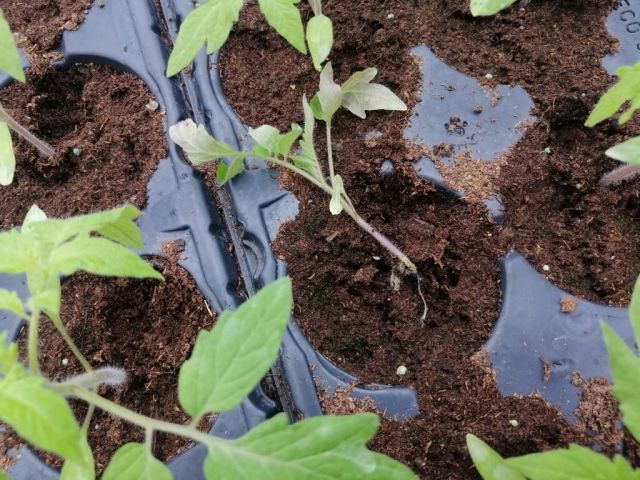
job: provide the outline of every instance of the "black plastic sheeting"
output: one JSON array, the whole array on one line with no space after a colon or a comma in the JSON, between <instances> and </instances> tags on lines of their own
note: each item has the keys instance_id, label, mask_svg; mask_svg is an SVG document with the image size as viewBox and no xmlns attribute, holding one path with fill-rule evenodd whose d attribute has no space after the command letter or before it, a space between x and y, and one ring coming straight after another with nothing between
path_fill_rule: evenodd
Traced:
<instances>
[{"instance_id":1,"label":"black plastic sheeting","mask_svg":"<svg viewBox=\"0 0 640 480\"><path fill-rule=\"evenodd\" d=\"M246 297L286 273L286 265L275 257L270 247L281 224L298 213L297 198L278 186L276 171L257 161L248 161L249 170L225 187L210 188L184 160L169 138L170 156L162 161L149 184L148 206L139 224L143 232L146 254L158 254L163 241L180 240L185 242L183 265L193 276L206 299L218 311L236 308ZM575 313L560 314L559 300L568 295L553 286L516 252L502 260L504 296L502 311L487 347L503 395L540 393L572 419L580 390L570 382L574 371L585 377L610 376L608 360L599 328L599 319L609 322L631 345L632 337L626 310L579 301ZM104 63L135 74L146 83L166 113L167 127L189 117L205 125L214 136L236 147L251 147L247 131L225 100L217 68L208 68L218 60L200 53L190 75L167 79L164 75L167 58L181 22L194 7L192 0L125 0L110 0L92 8L85 22L75 32L65 32L60 50L65 55L60 69L76 63ZM457 153L467 150L477 158L490 162L517 142L531 116L532 101L522 88L499 87L494 92L445 65L424 45L412 50L422 58L425 71L422 101L417 107L405 137L428 144L451 143ZM268 378L278 393L278 401L271 400L259 386L235 409L218 416L211 433L226 438L236 438L279 411L286 411L292 420L322 414L316 384L330 392L338 388L348 389L355 398L371 397L387 417L408 418L419 415L416 392L409 388L380 385L351 386L358 380L315 351L293 320L284 336L280 358ZM640 60L640 0L622 0L621 7L610 15L608 26L621 40L621 53L603 60L608 70ZM59 474L26 448L10 454L21 457L9 472L13 479L56 479ZM202 463L206 452L203 446L194 446L168 463L176 479L202 480ZM416 173L459 197L465 194L449 188L431 160L425 157L415 164ZM21 276L0 275L0 287L27 293ZM15 338L21 324L13 317L0 311L0 328ZM504 219L499 198L485 200L491 216L499 223ZM382 175L393 174L393 165L383 165ZM462 128L448 129L454 115ZM551 376L544 380L544 364L551 365ZM482 113L472 111L482 105Z\"/></svg>"}]
</instances>

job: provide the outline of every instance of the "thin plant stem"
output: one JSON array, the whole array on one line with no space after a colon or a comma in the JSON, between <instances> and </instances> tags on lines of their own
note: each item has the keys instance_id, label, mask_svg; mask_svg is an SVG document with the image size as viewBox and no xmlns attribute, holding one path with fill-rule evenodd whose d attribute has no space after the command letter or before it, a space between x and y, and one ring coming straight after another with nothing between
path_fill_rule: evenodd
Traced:
<instances>
[{"instance_id":1,"label":"thin plant stem","mask_svg":"<svg viewBox=\"0 0 640 480\"><path fill-rule=\"evenodd\" d=\"M130 423L141 427L148 431L159 431L180 436L208 445L221 444L223 441L200 431L188 425L182 425L151 418L137 413L126 408L101 396L94 392L75 386L69 389L68 393L72 396L95 406L106 412L110 413Z\"/></svg>"},{"instance_id":2,"label":"thin plant stem","mask_svg":"<svg viewBox=\"0 0 640 480\"><path fill-rule=\"evenodd\" d=\"M73 354L87 373L91 373L93 369L89 362L88 362L75 343L64 326L60 318L55 319L50 317L52 322L62 337Z\"/></svg>"},{"instance_id":3,"label":"thin plant stem","mask_svg":"<svg viewBox=\"0 0 640 480\"><path fill-rule=\"evenodd\" d=\"M333 186L333 181L335 174L334 170L333 157L332 147L331 132L331 123L329 119L325 124L326 126L326 135L327 153L327 157L329 169L331 183Z\"/></svg>"},{"instance_id":4,"label":"thin plant stem","mask_svg":"<svg viewBox=\"0 0 640 480\"><path fill-rule=\"evenodd\" d=\"M4 121L13 131L37 148L44 156L49 157L53 156L55 152L54 148L50 145L37 137L19 123L0 105L0 121Z\"/></svg>"},{"instance_id":5,"label":"thin plant stem","mask_svg":"<svg viewBox=\"0 0 640 480\"><path fill-rule=\"evenodd\" d=\"M89 404L87 412L83 421L82 430L83 434L86 436L88 433L89 428L92 420L92 418L95 412L95 407L93 404Z\"/></svg>"},{"instance_id":6,"label":"thin plant stem","mask_svg":"<svg viewBox=\"0 0 640 480\"><path fill-rule=\"evenodd\" d=\"M50 316L52 322L73 354L87 373L93 372L93 369L73 340L66 329L60 317L55 318ZM88 408L87 412L83 421L82 430L85 435L87 434L93 415L95 412L95 406L90 404ZM93 389L93 391L97 391L97 389Z\"/></svg>"},{"instance_id":7,"label":"thin plant stem","mask_svg":"<svg viewBox=\"0 0 640 480\"><path fill-rule=\"evenodd\" d=\"M153 429L149 428L145 428L145 446L150 455L154 454L153 453L153 441L154 433Z\"/></svg>"},{"instance_id":8,"label":"thin plant stem","mask_svg":"<svg viewBox=\"0 0 640 480\"><path fill-rule=\"evenodd\" d=\"M258 157L275 165L277 165L287 169L301 176L322 190L329 195L333 194L330 186L325 182L318 179L309 173L299 168L292 164L274 157Z\"/></svg>"},{"instance_id":9,"label":"thin plant stem","mask_svg":"<svg viewBox=\"0 0 640 480\"><path fill-rule=\"evenodd\" d=\"M31 313L29 320L28 335L28 350L29 366L32 372L38 375L42 375L39 367L38 350L38 335L40 311L36 310Z\"/></svg>"},{"instance_id":10,"label":"thin plant stem","mask_svg":"<svg viewBox=\"0 0 640 480\"><path fill-rule=\"evenodd\" d=\"M309 3L315 16L323 15L322 14L321 0L309 0Z\"/></svg>"}]
</instances>

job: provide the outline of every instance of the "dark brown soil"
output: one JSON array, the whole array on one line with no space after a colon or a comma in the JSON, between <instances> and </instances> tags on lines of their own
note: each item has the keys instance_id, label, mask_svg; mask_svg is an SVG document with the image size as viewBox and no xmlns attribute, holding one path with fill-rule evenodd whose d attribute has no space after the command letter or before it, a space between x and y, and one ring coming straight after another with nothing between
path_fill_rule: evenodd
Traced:
<instances>
[{"instance_id":1,"label":"dark brown soil","mask_svg":"<svg viewBox=\"0 0 640 480\"><path fill-rule=\"evenodd\" d=\"M153 97L143 82L129 73L119 73L108 66L90 65L75 65L66 72L49 68L43 73L28 76L25 84L15 83L0 91L0 102L15 119L56 148L56 155L46 159L32 146L14 135L17 167L13 185L3 187L0 199L0 227L4 229L21 223L26 212L33 203L38 204L49 216L65 216L115 207L128 202L142 208L146 201L146 186L159 161L167 154L162 112L158 109L151 112L146 106Z\"/></svg>"},{"instance_id":2,"label":"dark brown soil","mask_svg":"<svg viewBox=\"0 0 640 480\"><path fill-rule=\"evenodd\" d=\"M512 455L562 446L571 441L594 444L587 425L568 426L559 413L537 398L502 398L490 376L471 359L488 339L500 307L500 277L496 263L508 251L515 248L542 272L542 265L549 265L548 279L572 294L602 303L626 304L640 263L639 181L604 190L596 182L617 163L604 157L605 148L640 133L639 125L619 127L610 121L593 130L581 126L598 97L614 80L601 68L601 59L617 47L605 30L605 20L616 0L552 0L532 2L526 9L514 8L492 19L472 19L465 0L358 0L354 2L325 1L322 7L336 24L336 44L331 56L338 79L342 81L353 71L374 65L380 72L378 80L394 90L413 107L421 76L409 49L424 42L448 64L489 84L484 74L493 74L491 82L524 86L533 99L538 120L501 164L494 186L505 202L506 222L502 227L490 222L481 203L451 199L416 177L412 165L420 153L404 143L403 132L410 114L371 113L364 122L342 111L333 122L335 165L360 213L401 247L419 265L430 310L425 328L416 323L422 309L414 280L407 280L398 293L388 287L393 260L369 237L344 216L331 217L325 195L285 173L281 181L301 199L299 216L282 229L275 250L285 259L293 279L297 318L314 345L334 362L367 381L407 385L418 390L422 417L402 423L385 421L372 446L406 463L424 479L475 479L463 439L467 431L482 437L503 454ZM317 76L309 59L296 53L263 22L254 4L249 4L224 51L220 64L225 90L234 109L248 126L270 123L282 128L301 119L300 96L317 91ZM385 159L392 160L396 174L382 178L378 170ZM637 445L627 441L624 450L637 465L639 457ZM374 141L364 141L364 134L377 129L384 134ZM609 455L616 449L613 441L597 438ZM395 374L398 365L406 365L409 373L401 378ZM317 148L324 155L323 136L318 135Z\"/></svg>"},{"instance_id":3,"label":"dark brown soil","mask_svg":"<svg viewBox=\"0 0 640 480\"><path fill-rule=\"evenodd\" d=\"M64 30L73 30L83 21L92 2L91 0L32 0L25 2L14 0L0 0L0 6L11 28L12 32L22 39L26 40L26 45L20 44L31 51L45 52L55 47L58 43Z\"/></svg>"},{"instance_id":4,"label":"dark brown soil","mask_svg":"<svg viewBox=\"0 0 640 480\"><path fill-rule=\"evenodd\" d=\"M181 410L177 395L177 381L179 368L189 356L199 331L213 327L215 319L190 275L176 264L178 253L176 245L171 245L165 253L168 258L152 260L157 269L165 276L165 281L99 278L85 274L78 274L64 282L62 316L65 327L92 366L114 366L123 368L129 377L124 387L102 387L101 392L105 397L144 415L177 423L187 423L191 419ZM97 473L102 472L116 449L128 442L144 442L144 430L97 410L90 427L89 440L95 456ZM72 374L82 373L82 369L51 322L44 321L40 333L40 359L43 373L55 379L62 379ZM161 460L172 458L189 444L186 439L157 433L154 440L154 454ZM74 408L80 422L84 419L86 405L77 403Z\"/></svg>"}]
</instances>

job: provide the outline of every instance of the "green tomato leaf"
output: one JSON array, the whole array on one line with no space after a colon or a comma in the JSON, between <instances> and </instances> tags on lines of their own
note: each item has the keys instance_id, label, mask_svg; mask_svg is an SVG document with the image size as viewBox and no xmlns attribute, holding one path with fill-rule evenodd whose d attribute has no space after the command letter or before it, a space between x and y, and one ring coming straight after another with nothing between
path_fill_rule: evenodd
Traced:
<instances>
[{"instance_id":1,"label":"green tomato leaf","mask_svg":"<svg viewBox=\"0 0 640 480\"><path fill-rule=\"evenodd\" d=\"M284 158L288 158L292 147L294 143L300 136L303 132L302 128L296 124L292 124L291 129L288 133L280 135L277 141L276 152Z\"/></svg>"},{"instance_id":2,"label":"green tomato leaf","mask_svg":"<svg viewBox=\"0 0 640 480\"><path fill-rule=\"evenodd\" d=\"M34 238L30 238L15 229L9 231L0 233L0 273L23 273L37 265L39 258L39 246Z\"/></svg>"},{"instance_id":3,"label":"green tomato leaf","mask_svg":"<svg viewBox=\"0 0 640 480\"><path fill-rule=\"evenodd\" d=\"M407 107L403 101L398 97L388 88L380 84L370 83L377 73L377 69L370 68L363 71L354 73L342 86L342 91L343 97L342 106L360 118L366 118L366 111L375 110L383 110L406 111Z\"/></svg>"},{"instance_id":4,"label":"green tomato leaf","mask_svg":"<svg viewBox=\"0 0 640 480\"><path fill-rule=\"evenodd\" d=\"M223 160L219 161L216 174L216 178L219 183L223 184L229 181L241 173L245 170L244 160L244 156L238 156L233 160L231 164L227 165Z\"/></svg>"},{"instance_id":5,"label":"green tomato leaf","mask_svg":"<svg viewBox=\"0 0 640 480\"><path fill-rule=\"evenodd\" d=\"M83 447L84 437L69 406L64 399L43 385L43 378L39 377L24 376L20 378L14 378L7 376L0 383L0 419L8 424L23 438L37 447L49 452L56 454L68 461L79 463L85 462Z\"/></svg>"},{"instance_id":6,"label":"green tomato leaf","mask_svg":"<svg viewBox=\"0 0 640 480\"><path fill-rule=\"evenodd\" d=\"M18 361L18 354L17 343L7 343L7 333L3 331L0 335L0 372L4 378L5 377L17 378L23 375L24 370L22 366Z\"/></svg>"},{"instance_id":7,"label":"green tomato leaf","mask_svg":"<svg viewBox=\"0 0 640 480\"><path fill-rule=\"evenodd\" d=\"M127 246L142 249L143 245L141 234L134 221L142 214L138 209L130 205L92 214L84 215L62 219L51 219L30 224L28 233L37 238L52 245L57 245L78 235L95 232L99 233L104 237Z\"/></svg>"},{"instance_id":8,"label":"green tomato leaf","mask_svg":"<svg viewBox=\"0 0 640 480\"><path fill-rule=\"evenodd\" d=\"M171 472L165 464L153 457L144 444L136 443L127 443L117 450L107 467L102 477L102 480L173 480Z\"/></svg>"},{"instance_id":9,"label":"green tomato leaf","mask_svg":"<svg viewBox=\"0 0 640 480\"><path fill-rule=\"evenodd\" d=\"M306 54L304 29L300 13L296 5L300 0L258 0L260 8L270 26L271 26L296 49L303 54Z\"/></svg>"},{"instance_id":10,"label":"green tomato leaf","mask_svg":"<svg viewBox=\"0 0 640 480\"><path fill-rule=\"evenodd\" d=\"M377 471L378 466L386 475L386 479L416 478L402 465L394 461L380 462L378 455L366 449L366 442L373 437L378 425L378 418L372 414L362 414L342 417L320 416L289 425L285 414L278 414L236 440L225 442L210 449L204 465L206 479L245 480L260 478L264 480L335 479L354 480L368 478L383 478Z\"/></svg>"},{"instance_id":11,"label":"green tomato leaf","mask_svg":"<svg viewBox=\"0 0 640 480\"><path fill-rule=\"evenodd\" d=\"M517 0L470 0L470 9L473 16L490 16L494 15L504 9L513 4Z\"/></svg>"},{"instance_id":12,"label":"green tomato leaf","mask_svg":"<svg viewBox=\"0 0 640 480\"><path fill-rule=\"evenodd\" d=\"M26 215L23 221L22 230L29 228L30 224L48 219L44 211L41 210L38 206L34 204L30 208Z\"/></svg>"},{"instance_id":13,"label":"green tomato leaf","mask_svg":"<svg viewBox=\"0 0 640 480\"><path fill-rule=\"evenodd\" d=\"M572 443L568 449L561 449L506 459L506 463L517 470L531 480L564 480L568 479L577 480L640 480L640 471L634 472L630 465L621 457L617 455L613 461L601 454L597 453L590 449Z\"/></svg>"},{"instance_id":14,"label":"green tomato leaf","mask_svg":"<svg viewBox=\"0 0 640 480\"><path fill-rule=\"evenodd\" d=\"M265 156L269 156L277 153L280 134L278 129L270 125L262 125L255 129L249 127L248 133L260 147L264 148L269 153Z\"/></svg>"},{"instance_id":15,"label":"green tomato leaf","mask_svg":"<svg viewBox=\"0 0 640 480\"><path fill-rule=\"evenodd\" d=\"M4 472L0 471L0 480L11 480L11 478Z\"/></svg>"},{"instance_id":16,"label":"green tomato leaf","mask_svg":"<svg viewBox=\"0 0 640 480\"><path fill-rule=\"evenodd\" d=\"M78 271L83 271L104 276L115 276L135 278L154 278L162 280L163 276L137 254L125 247L106 239L98 237L83 236L79 236L55 249L51 254L49 260L49 268L63 275L70 275Z\"/></svg>"},{"instance_id":17,"label":"green tomato leaf","mask_svg":"<svg viewBox=\"0 0 640 480\"><path fill-rule=\"evenodd\" d=\"M332 48L333 42L333 25L331 19L323 15L315 15L307 24L306 38L313 61L315 69L320 71L322 67L322 63L327 59Z\"/></svg>"},{"instance_id":18,"label":"green tomato leaf","mask_svg":"<svg viewBox=\"0 0 640 480\"><path fill-rule=\"evenodd\" d=\"M215 139L208 133L203 125L196 125L190 118L172 126L169 130L170 136L173 141L183 149L190 162L197 165L207 163L217 159L242 156L242 152L237 151L225 143Z\"/></svg>"},{"instance_id":19,"label":"green tomato leaf","mask_svg":"<svg viewBox=\"0 0 640 480\"><path fill-rule=\"evenodd\" d=\"M10 131L6 123L0 121L0 186L9 186L13 181L16 163Z\"/></svg>"},{"instance_id":20,"label":"green tomato leaf","mask_svg":"<svg viewBox=\"0 0 640 480\"><path fill-rule=\"evenodd\" d=\"M335 113L340 107L343 101L343 95L340 86L334 82L333 75L333 70L330 62L325 65L320 74L319 92L318 92L317 96L321 110L322 118L325 122L329 122ZM313 107L313 99L312 101L312 109Z\"/></svg>"},{"instance_id":21,"label":"green tomato leaf","mask_svg":"<svg viewBox=\"0 0 640 480\"><path fill-rule=\"evenodd\" d=\"M178 73L190 63L197 55L206 42L207 46L207 52L210 54L220 49L227 39L234 23L238 20L240 10L243 4L243 0L209 0L206 4L199 6L186 17L181 27L168 63L166 75L170 77Z\"/></svg>"},{"instance_id":22,"label":"green tomato leaf","mask_svg":"<svg viewBox=\"0 0 640 480\"><path fill-rule=\"evenodd\" d=\"M467 448L473 461L474 465L484 480L524 480L526 479L506 463L505 459L487 444L479 438L471 434L467 434L466 439Z\"/></svg>"},{"instance_id":23,"label":"green tomato leaf","mask_svg":"<svg viewBox=\"0 0 640 480\"><path fill-rule=\"evenodd\" d=\"M0 70L5 72L15 79L24 82L25 80L25 75L22 66L20 57L15 42L13 35L2 11L0 9Z\"/></svg>"},{"instance_id":24,"label":"green tomato leaf","mask_svg":"<svg viewBox=\"0 0 640 480\"><path fill-rule=\"evenodd\" d=\"M235 312L224 312L211 332L203 331L199 333L190 359L182 365L179 376L178 389L180 403L186 412L194 418L198 418L209 412L222 412L234 408L255 386L266 373L277 357L282 336L287 325L292 307L291 281L285 277L265 287L244 303Z\"/></svg>"},{"instance_id":25,"label":"green tomato leaf","mask_svg":"<svg viewBox=\"0 0 640 480\"><path fill-rule=\"evenodd\" d=\"M324 115L322 111L322 107L317 93L316 95L314 95L309 103L311 109L314 116L316 120L324 120Z\"/></svg>"},{"instance_id":26,"label":"green tomato leaf","mask_svg":"<svg viewBox=\"0 0 640 480\"><path fill-rule=\"evenodd\" d=\"M628 109L622 113L619 119L619 123L623 124L631 118L636 109L640 108L640 61L632 66L624 66L617 69L616 74L619 78L617 83L610 88L600 99L596 105L585 123L586 127L592 127L608 118L613 116L624 103L630 101L631 103Z\"/></svg>"},{"instance_id":27,"label":"green tomato leaf","mask_svg":"<svg viewBox=\"0 0 640 480\"><path fill-rule=\"evenodd\" d=\"M620 403L620 409L623 416L622 420L625 426L637 440L640 439L640 394L640 359L608 325L601 322L605 343L609 353L612 373L614 381L613 392Z\"/></svg>"},{"instance_id":28,"label":"green tomato leaf","mask_svg":"<svg viewBox=\"0 0 640 480\"><path fill-rule=\"evenodd\" d=\"M340 175L335 175L333 181L333 189L332 196L330 202L330 211L333 215L337 215L341 213L343 209L341 201L342 195L345 191L342 179Z\"/></svg>"},{"instance_id":29,"label":"green tomato leaf","mask_svg":"<svg viewBox=\"0 0 640 480\"><path fill-rule=\"evenodd\" d=\"M59 313L61 301L61 286L59 274L45 267L40 267L27 272L27 284L32 297L29 300L30 311L43 311L50 317L55 318L59 317Z\"/></svg>"},{"instance_id":30,"label":"green tomato leaf","mask_svg":"<svg viewBox=\"0 0 640 480\"><path fill-rule=\"evenodd\" d=\"M605 154L611 158L627 163L636 165L640 165L640 136L630 139L606 150Z\"/></svg>"},{"instance_id":31,"label":"green tomato leaf","mask_svg":"<svg viewBox=\"0 0 640 480\"><path fill-rule=\"evenodd\" d=\"M416 475L409 468L395 460L385 455L377 453L374 453L374 455L376 466L374 471L365 478L372 480L416 480Z\"/></svg>"},{"instance_id":32,"label":"green tomato leaf","mask_svg":"<svg viewBox=\"0 0 640 480\"><path fill-rule=\"evenodd\" d=\"M314 135L315 119L312 109L307 100L306 95L304 95L302 100L305 120L304 126L304 130L302 135L302 139L299 143L301 149L301 153L297 155L294 155L293 160L295 166L309 172L316 177L320 175L317 165L317 157L314 145Z\"/></svg>"},{"instance_id":33,"label":"green tomato leaf","mask_svg":"<svg viewBox=\"0 0 640 480\"><path fill-rule=\"evenodd\" d=\"M87 437L83 437L81 445L81 450L84 458L80 462L69 460L65 461L58 480L95 480L95 469L93 453L85 438Z\"/></svg>"},{"instance_id":34,"label":"green tomato leaf","mask_svg":"<svg viewBox=\"0 0 640 480\"><path fill-rule=\"evenodd\" d=\"M0 289L0 309L9 311L21 317L26 319L27 316L24 310L23 304L21 300L15 292L11 292L4 289Z\"/></svg>"}]
</instances>

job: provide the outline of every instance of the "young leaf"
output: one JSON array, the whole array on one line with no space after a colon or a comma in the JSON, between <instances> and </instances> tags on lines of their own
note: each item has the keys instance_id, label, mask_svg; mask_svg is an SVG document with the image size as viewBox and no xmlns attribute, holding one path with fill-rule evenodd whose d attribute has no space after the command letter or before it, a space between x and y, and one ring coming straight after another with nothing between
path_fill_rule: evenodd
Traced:
<instances>
[{"instance_id":1,"label":"young leaf","mask_svg":"<svg viewBox=\"0 0 640 480\"><path fill-rule=\"evenodd\" d=\"M320 71L322 67L322 63L327 59L331 50L333 43L333 25L331 20L324 15L316 15L307 23L306 37L312 59L316 70Z\"/></svg>"},{"instance_id":2,"label":"young leaf","mask_svg":"<svg viewBox=\"0 0 640 480\"><path fill-rule=\"evenodd\" d=\"M609 353L612 373L614 381L613 392L620 403L620 409L622 413L622 422L636 439L640 439L640 394L640 359L608 325L601 323L604 339Z\"/></svg>"},{"instance_id":3,"label":"young leaf","mask_svg":"<svg viewBox=\"0 0 640 480\"><path fill-rule=\"evenodd\" d=\"M65 243L51 252L48 267L54 271L63 275L70 275L78 271L83 271L104 276L116 276L134 278L154 278L162 280L162 275L136 253L114 242L101 237L79 236Z\"/></svg>"},{"instance_id":4,"label":"young leaf","mask_svg":"<svg viewBox=\"0 0 640 480\"><path fill-rule=\"evenodd\" d=\"M136 443L127 443L118 449L109 463L102 477L102 480L173 480L172 473L165 464L153 457L150 451L146 448L144 444Z\"/></svg>"},{"instance_id":5,"label":"young leaf","mask_svg":"<svg viewBox=\"0 0 640 480\"><path fill-rule=\"evenodd\" d=\"M334 82L333 75L333 70L330 62L323 67L320 76L319 91L317 96L322 112L322 119L327 122L329 122L335 113L340 107L343 101L342 95L342 91L339 85Z\"/></svg>"},{"instance_id":6,"label":"young leaf","mask_svg":"<svg viewBox=\"0 0 640 480\"><path fill-rule=\"evenodd\" d=\"M324 116L320 102L318 94L317 94L312 97L312 98L309 103L310 107L315 118L315 119L320 120L324 120Z\"/></svg>"},{"instance_id":7,"label":"young leaf","mask_svg":"<svg viewBox=\"0 0 640 480\"><path fill-rule=\"evenodd\" d=\"M197 55L205 43L207 43L207 53L211 54L221 48L227 39L234 24L238 19L243 0L209 0L207 3L198 7L187 15L181 27L168 63L166 75L170 77L178 73L190 63Z\"/></svg>"},{"instance_id":8,"label":"young leaf","mask_svg":"<svg viewBox=\"0 0 640 480\"><path fill-rule=\"evenodd\" d=\"M0 273L22 273L32 268L37 264L38 258L38 245L34 238L27 237L16 229L0 233Z\"/></svg>"},{"instance_id":9,"label":"young leaf","mask_svg":"<svg viewBox=\"0 0 640 480\"><path fill-rule=\"evenodd\" d=\"M288 158L292 146L302 133L300 126L296 124L292 124L290 131L282 135L277 128L269 125L262 125L255 129L249 128L249 135L255 140L258 145L254 151L257 156L266 156L279 155Z\"/></svg>"},{"instance_id":10,"label":"young leaf","mask_svg":"<svg viewBox=\"0 0 640 480\"><path fill-rule=\"evenodd\" d=\"M500 11L513 4L517 0L470 0L470 9L473 16L491 16L496 14Z\"/></svg>"},{"instance_id":11,"label":"young leaf","mask_svg":"<svg viewBox=\"0 0 640 480\"><path fill-rule=\"evenodd\" d=\"M606 150L605 154L611 158L627 163L636 165L640 165L640 136L630 139Z\"/></svg>"},{"instance_id":12,"label":"young leaf","mask_svg":"<svg viewBox=\"0 0 640 480\"><path fill-rule=\"evenodd\" d=\"M303 95L303 101L302 99L305 121L304 126L304 130L302 135L302 139L299 143L301 150L300 154L294 155L293 160L295 166L311 173L315 176L319 175L317 168L317 157L314 145L314 132L315 122L314 115L305 95Z\"/></svg>"},{"instance_id":13,"label":"young leaf","mask_svg":"<svg viewBox=\"0 0 640 480\"><path fill-rule=\"evenodd\" d=\"M41 210L38 206L34 204L30 208L25 217L23 221L22 228L23 230L29 227L33 223L45 220L47 220L47 217L44 211Z\"/></svg>"},{"instance_id":14,"label":"young leaf","mask_svg":"<svg viewBox=\"0 0 640 480\"><path fill-rule=\"evenodd\" d=\"M373 437L378 425L377 415L361 414L341 417L323 416L310 418L289 426L286 414L279 414L252 430L240 438L210 449L204 467L206 478L212 480L224 476L225 480L246 480L259 478L265 480L313 480L336 479L355 480L367 478L408 479L416 478L406 467L392 460L381 462L378 455L366 449L366 442ZM387 476L383 477L377 470L378 466Z\"/></svg>"},{"instance_id":15,"label":"young leaf","mask_svg":"<svg viewBox=\"0 0 640 480\"><path fill-rule=\"evenodd\" d=\"M631 118L636 109L640 108L640 61L632 66L624 66L617 69L616 74L619 78L618 82L614 85L601 97L585 123L586 127L592 127L601 122L614 115L623 104L630 100L630 106L619 118L619 123L623 124Z\"/></svg>"},{"instance_id":16,"label":"young leaf","mask_svg":"<svg viewBox=\"0 0 640 480\"><path fill-rule=\"evenodd\" d=\"M343 96L342 106L347 109L360 118L366 118L366 111L375 110L386 110L405 111L407 108L404 102L398 97L388 88L382 85L374 83L370 83L377 74L376 68L370 68L363 71L354 73L341 87Z\"/></svg>"},{"instance_id":17,"label":"young leaf","mask_svg":"<svg viewBox=\"0 0 640 480\"><path fill-rule=\"evenodd\" d=\"M0 122L0 186L7 186L11 184L14 176L16 163L15 158L11 136L9 128L5 122Z\"/></svg>"},{"instance_id":18,"label":"young leaf","mask_svg":"<svg viewBox=\"0 0 640 480\"><path fill-rule=\"evenodd\" d=\"M524 480L526 479L511 467L507 465L505 460L494 450L487 444L479 438L471 434L467 434L466 439L467 448L473 461L474 465L484 480Z\"/></svg>"},{"instance_id":19,"label":"young leaf","mask_svg":"<svg viewBox=\"0 0 640 480\"><path fill-rule=\"evenodd\" d=\"M11 479L5 472L1 471L0 472L0 480L11 480Z\"/></svg>"},{"instance_id":20,"label":"young leaf","mask_svg":"<svg viewBox=\"0 0 640 480\"><path fill-rule=\"evenodd\" d=\"M199 333L190 359L183 364L180 370L178 385L179 400L186 413L197 419L208 412L222 412L234 408L255 386L266 373L277 357L281 339L288 322L292 306L291 280L285 277L265 287L244 303L234 312L224 312L210 332L204 331Z\"/></svg>"},{"instance_id":21,"label":"young leaf","mask_svg":"<svg viewBox=\"0 0 640 480\"><path fill-rule=\"evenodd\" d=\"M260 9L266 18L269 25L271 26L295 48L304 55L306 53L304 29L300 13L295 5L300 0L258 0Z\"/></svg>"},{"instance_id":22,"label":"young leaf","mask_svg":"<svg viewBox=\"0 0 640 480\"><path fill-rule=\"evenodd\" d=\"M531 480L564 480L568 479L577 480L638 480L638 473L633 470L623 457L616 455L613 461L601 454L597 453L590 449L572 443L568 449L561 449L515 457L506 460L507 464L514 468Z\"/></svg>"},{"instance_id":23,"label":"young leaf","mask_svg":"<svg viewBox=\"0 0 640 480\"><path fill-rule=\"evenodd\" d=\"M8 424L23 438L37 447L56 454L69 461L81 463L85 461L82 449L83 435L70 408L64 399L43 385L43 378L39 377L23 376L18 378L7 375L0 383L0 419Z\"/></svg>"},{"instance_id":24,"label":"young leaf","mask_svg":"<svg viewBox=\"0 0 640 480\"><path fill-rule=\"evenodd\" d=\"M0 310L7 310L14 313L22 318L27 318L22 302L16 293L4 289L0 289Z\"/></svg>"},{"instance_id":25,"label":"young leaf","mask_svg":"<svg viewBox=\"0 0 640 480\"><path fill-rule=\"evenodd\" d=\"M291 124L291 130L288 132L279 136L277 144L277 153L283 157L288 159L292 147L294 143L300 136L303 132L302 128L297 124Z\"/></svg>"},{"instance_id":26,"label":"young leaf","mask_svg":"<svg viewBox=\"0 0 640 480\"><path fill-rule=\"evenodd\" d=\"M40 311L44 312L50 317L55 318L59 317L59 313L61 302L61 287L60 278L57 273L44 269L40 267L27 273L27 284L32 297L29 300L29 307L31 311Z\"/></svg>"},{"instance_id":27,"label":"young leaf","mask_svg":"<svg viewBox=\"0 0 640 480\"><path fill-rule=\"evenodd\" d=\"M333 181L333 189L332 196L330 202L330 211L333 215L337 215L341 213L343 209L341 201L342 195L345 191L342 179L340 175L335 175Z\"/></svg>"},{"instance_id":28,"label":"young leaf","mask_svg":"<svg viewBox=\"0 0 640 480\"><path fill-rule=\"evenodd\" d=\"M144 248L140 231L134 221L142 213L132 205L126 205L122 207L95 213L62 219L52 219L30 224L29 232L33 231L33 236L54 245L64 242L75 236L95 232L100 233L103 237L127 246L140 249Z\"/></svg>"},{"instance_id":29,"label":"young leaf","mask_svg":"<svg viewBox=\"0 0 640 480\"><path fill-rule=\"evenodd\" d=\"M0 372L3 377L14 377L18 378L24 374L24 369L18 361L18 351L16 343L7 343L7 332L0 332Z\"/></svg>"},{"instance_id":30,"label":"young leaf","mask_svg":"<svg viewBox=\"0 0 640 480\"><path fill-rule=\"evenodd\" d=\"M219 162L217 167L216 176L217 181L221 184L223 184L229 181L241 173L245 170L244 160L243 156L238 156L228 165L222 161Z\"/></svg>"},{"instance_id":31,"label":"young leaf","mask_svg":"<svg viewBox=\"0 0 640 480\"><path fill-rule=\"evenodd\" d=\"M208 133L203 125L196 125L190 118L172 126L169 130L170 136L173 141L182 148L189 160L191 162L197 165L209 162L213 160L230 157L237 157L243 155L242 152L237 151L225 143L215 139Z\"/></svg>"},{"instance_id":32,"label":"young leaf","mask_svg":"<svg viewBox=\"0 0 640 480\"><path fill-rule=\"evenodd\" d=\"M42 214L32 209L26 225L23 229L0 233L0 273L26 273L31 298L29 302L32 310L43 310L50 316L57 316L60 304L60 274L70 274L78 270L92 271L107 275L130 275L136 278L148 277L161 279L161 275L144 262L133 252L122 245L142 247L141 233L133 221L141 213L134 207L127 206L94 214L64 219L34 219ZM100 233L104 238L89 236L92 232Z\"/></svg>"},{"instance_id":33,"label":"young leaf","mask_svg":"<svg viewBox=\"0 0 640 480\"><path fill-rule=\"evenodd\" d=\"M277 147L280 136L280 133L278 129L270 125L262 125L255 129L249 128L248 132L258 145L267 151L267 156L277 153Z\"/></svg>"},{"instance_id":34,"label":"young leaf","mask_svg":"<svg viewBox=\"0 0 640 480\"><path fill-rule=\"evenodd\" d=\"M2 11L0 9L0 70L5 72L15 79L24 82L25 80L25 75L22 66L21 61L15 42L13 35Z\"/></svg>"}]
</instances>

